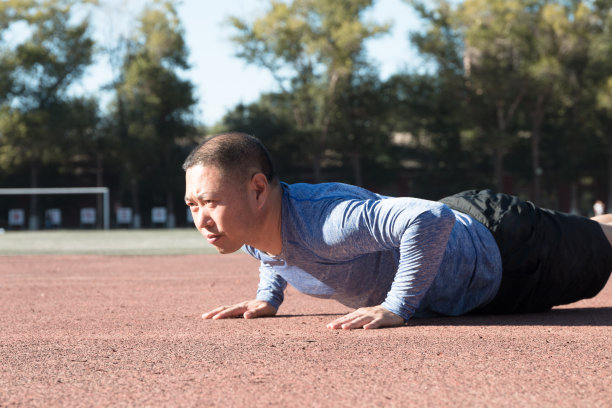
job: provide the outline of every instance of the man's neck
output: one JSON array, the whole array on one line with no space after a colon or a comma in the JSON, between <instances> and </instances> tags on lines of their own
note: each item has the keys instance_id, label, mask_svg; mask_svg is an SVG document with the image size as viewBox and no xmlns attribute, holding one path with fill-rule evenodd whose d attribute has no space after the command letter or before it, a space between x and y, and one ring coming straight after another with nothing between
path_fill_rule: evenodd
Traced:
<instances>
[{"instance_id":1,"label":"man's neck","mask_svg":"<svg viewBox=\"0 0 612 408\"><path fill-rule=\"evenodd\" d=\"M266 210L262 224L257 245L252 245L259 250L273 256L277 256L281 254L282 250L282 235L281 231L282 225L282 196L283 192L280 184L277 184L271 191L269 196Z\"/></svg>"}]
</instances>

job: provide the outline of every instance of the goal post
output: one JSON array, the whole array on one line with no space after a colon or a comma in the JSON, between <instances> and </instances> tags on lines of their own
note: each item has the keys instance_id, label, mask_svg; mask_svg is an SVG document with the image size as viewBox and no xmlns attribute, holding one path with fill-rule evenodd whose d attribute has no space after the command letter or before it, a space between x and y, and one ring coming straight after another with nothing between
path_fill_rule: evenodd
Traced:
<instances>
[{"instance_id":1,"label":"goal post","mask_svg":"<svg viewBox=\"0 0 612 408\"><path fill-rule=\"evenodd\" d=\"M60 187L56 188L0 188L0 195L51 195L74 194L103 194L103 221L104 229L107 230L110 228L110 210L109 187L65 187L63 188Z\"/></svg>"}]
</instances>

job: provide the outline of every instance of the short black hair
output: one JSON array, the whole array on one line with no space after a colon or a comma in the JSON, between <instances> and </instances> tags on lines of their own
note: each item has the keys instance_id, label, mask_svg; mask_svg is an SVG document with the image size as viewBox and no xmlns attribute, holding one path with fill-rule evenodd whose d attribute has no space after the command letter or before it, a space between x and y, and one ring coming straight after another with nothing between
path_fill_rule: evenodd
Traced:
<instances>
[{"instance_id":1,"label":"short black hair","mask_svg":"<svg viewBox=\"0 0 612 408\"><path fill-rule=\"evenodd\" d=\"M260 172L264 174L269 183L275 182L277 178L272 160L268 151L261 141L255 137L241 132L227 132L210 137L193 149L193 150L185 160L182 167L184 171L196 165L214 166L233 178L251 177L255 173Z\"/></svg>"}]
</instances>

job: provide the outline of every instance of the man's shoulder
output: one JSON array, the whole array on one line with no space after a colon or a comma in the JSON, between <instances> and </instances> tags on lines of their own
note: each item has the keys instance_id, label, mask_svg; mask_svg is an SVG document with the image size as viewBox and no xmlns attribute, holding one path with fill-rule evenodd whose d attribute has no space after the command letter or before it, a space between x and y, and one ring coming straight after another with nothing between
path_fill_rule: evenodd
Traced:
<instances>
[{"instance_id":1,"label":"man's shoulder","mask_svg":"<svg viewBox=\"0 0 612 408\"><path fill-rule=\"evenodd\" d=\"M330 236L342 233L336 227L337 221L345 217L349 207L362 204L368 201L378 200L380 196L367 190L351 185L339 183L322 183L318 184L298 183L299 184L284 185L283 222L283 232L285 243L289 243L318 252L330 242Z\"/></svg>"},{"instance_id":2,"label":"man's shoulder","mask_svg":"<svg viewBox=\"0 0 612 408\"><path fill-rule=\"evenodd\" d=\"M307 183L283 184L286 193L290 199L297 201L317 201L329 199L376 199L384 197L373 192L357 186L335 182L330 182L326 183L313 184Z\"/></svg>"}]
</instances>

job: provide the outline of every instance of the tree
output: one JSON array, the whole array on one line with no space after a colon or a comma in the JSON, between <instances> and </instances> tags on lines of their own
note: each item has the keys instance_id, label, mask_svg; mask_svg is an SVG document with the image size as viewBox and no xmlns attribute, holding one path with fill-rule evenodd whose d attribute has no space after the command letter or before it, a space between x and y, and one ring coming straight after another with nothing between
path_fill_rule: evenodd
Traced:
<instances>
[{"instance_id":1,"label":"tree","mask_svg":"<svg viewBox=\"0 0 612 408\"><path fill-rule=\"evenodd\" d=\"M268 11L250 23L234 17L229 20L238 32L231 40L240 47L237 55L246 61L269 70L275 78L282 94L290 95L294 121L299 134L307 139L307 154L311 159L314 181L322 181L322 162L329 147L333 145L347 145L351 140L333 141L331 131L333 124L338 118L338 89L355 80L356 62L364 53L363 45L366 40L388 31L389 26L362 21L363 12L372 5L373 0L350 0L339 2L332 2L325 0L295 0L288 2L272 0Z\"/></svg>"},{"instance_id":2,"label":"tree","mask_svg":"<svg viewBox=\"0 0 612 408\"><path fill-rule=\"evenodd\" d=\"M592 92L589 88L590 45L599 30L597 20L590 5L585 2L561 2L541 1L533 11L536 15L532 32L533 52L528 70L530 89L525 105L525 111L531 123L530 131L533 175L533 200L538 202L540 198L542 172L540 162L541 153L540 145L543 140L542 130L546 123L546 117L556 113L563 118L564 127L556 130L556 136L551 144L562 145L566 148L564 164L565 172L560 172L566 183L575 184L583 174L585 168L590 167L586 160L593 135Z\"/></svg>"},{"instance_id":3,"label":"tree","mask_svg":"<svg viewBox=\"0 0 612 408\"><path fill-rule=\"evenodd\" d=\"M66 135L70 130L70 121L67 127L58 126L62 119L68 117L74 105L80 104L79 99L68 96L69 87L79 80L87 66L92 63L93 42L88 33L89 23L87 18L74 23L72 11L77 2L73 0L32 0L28 1L8 1L0 3L0 28L7 30L15 29L17 22L25 24L16 44L3 41L3 52L0 58L0 70L3 74L0 83L3 95L0 99L0 166L6 169L10 166L24 164L30 167L30 187L38 187L38 173L41 165L59 162L66 159L64 152ZM36 195L31 198L31 228L38 228Z\"/></svg>"},{"instance_id":4,"label":"tree","mask_svg":"<svg viewBox=\"0 0 612 408\"><path fill-rule=\"evenodd\" d=\"M295 144L294 141L304 141L304 139L296 136L297 131L292 120L292 112L290 104L290 96L283 94L270 93L261 95L258 101L247 105L239 104L224 116L221 128L215 129L215 133L219 133L238 129L259 138L265 145L272 155L277 171L284 181L296 181L300 178L295 175L305 168L309 168L309 163L303 156L302 152L308 148L304 145Z\"/></svg>"},{"instance_id":5,"label":"tree","mask_svg":"<svg viewBox=\"0 0 612 408\"><path fill-rule=\"evenodd\" d=\"M477 123L485 133L490 133L494 160L494 173L498 190L503 190L504 164L504 157L511 145L516 124L516 115L520 106L524 102L531 83L528 73L531 61L532 29L535 17L529 8L529 0L494 1L466 0L458 12L458 27L464 36L464 66L467 85L471 95L470 103L476 105L471 109L478 114Z\"/></svg>"},{"instance_id":6,"label":"tree","mask_svg":"<svg viewBox=\"0 0 612 408\"><path fill-rule=\"evenodd\" d=\"M589 96L585 94L586 74L589 63L589 45L597 29L590 3L577 1L527 0L467 0L453 7L449 1L439 0L431 10L420 2L410 1L429 24L426 34L415 34L412 39L422 52L434 59L441 77L448 78L457 83L457 78L462 77L466 109L477 134L481 135L479 142L490 149L493 159L494 176L498 189L504 189L504 157L522 144L519 135L530 139L532 200L538 202L540 198L542 171L541 146L547 115L555 114L558 119L572 111L577 112L580 104ZM587 120L583 117L577 122L578 115L573 115L574 121L571 125L574 134L584 134ZM565 130L556 138L559 145L564 136ZM578 166L570 166L570 162L565 163L575 171Z\"/></svg>"},{"instance_id":7,"label":"tree","mask_svg":"<svg viewBox=\"0 0 612 408\"><path fill-rule=\"evenodd\" d=\"M170 215L169 225L174 225L174 202L178 189L176 181L180 176L180 168L177 142L191 134L193 127L192 107L196 102L191 81L180 78L179 71L188 69L188 53L184 38L184 33L173 2L158 0L147 5L138 21L138 26L126 47L119 78L115 82L116 97L112 111L112 124L119 149L118 157L124 165L125 179L131 188L136 227L140 225L140 207L139 203L140 183L154 179L157 187L166 191L165 201Z\"/></svg>"},{"instance_id":8,"label":"tree","mask_svg":"<svg viewBox=\"0 0 612 408\"><path fill-rule=\"evenodd\" d=\"M595 21L599 29L589 47L590 62L589 77L595 90L595 108L601 124L600 141L599 145L607 146L607 211L612 213L612 74L612 28L612 1L608 0L595 1L592 17Z\"/></svg>"},{"instance_id":9,"label":"tree","mask_svg":"<svg viewBox=\"0 0 612 408\"><path fill-rule=\"evenodd\" d=\"M353 184L362 186L366 183L382 182L381 178L388 178L385 170L396 169L394 162L389 155L390 147L389 129L385 122L387 115L383 89L384 85L380 80L377 72L368 63L361 61L356 61L354 70L349 77L338 85L337 112L336 120L331 124L330 129L335 136L332 140L336 143L329 146L340 154L343 162L349 166Z\"/></svg>"}]
</instances>

